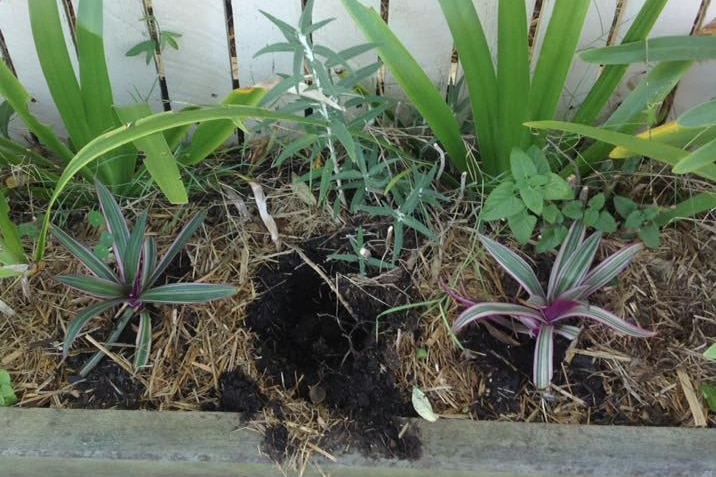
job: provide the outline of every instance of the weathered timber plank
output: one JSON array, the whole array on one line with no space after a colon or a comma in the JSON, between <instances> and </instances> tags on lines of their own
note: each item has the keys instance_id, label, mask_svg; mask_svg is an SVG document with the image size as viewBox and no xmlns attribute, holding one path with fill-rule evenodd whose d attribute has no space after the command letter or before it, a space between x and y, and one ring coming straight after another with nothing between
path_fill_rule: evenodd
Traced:
<instances>
[{"instance_id":1,"label":"weathered timber plank","mask_svg":"<svg viewBox=\"0 0 716 477\"><path fill-rule=\"evenodd\" d=\"M339 454L335 463L319 457L304 475L363 476L502 476L624 476L677 477L682 476L711 477L716 470L716 430L707 429L577 426L441 420L435 424L411 420L411 425L418 427L423 441L423 457L413 461L368 458L355 454ZM124 477L128 475L190 477L281 475L281 470L259 452L261 436L243 426L236 414L221 413L28 409L0 409L0 474L9 477L69 476Z\"/></svg>"}]
</instances>

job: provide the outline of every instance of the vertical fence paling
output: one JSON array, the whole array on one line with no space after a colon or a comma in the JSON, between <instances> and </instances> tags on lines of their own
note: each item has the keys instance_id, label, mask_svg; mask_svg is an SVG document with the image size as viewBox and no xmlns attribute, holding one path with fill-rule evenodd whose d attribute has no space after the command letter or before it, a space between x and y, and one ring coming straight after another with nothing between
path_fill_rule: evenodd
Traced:
<instances>
[{"instance_id":1,"label":"vertical fence paling","mask_svg":"<svg viewBox=\"0 0 716 477\"><path fill-rule=\"evenodd\" d=\"M369 42L352 20L340 1L336 0L316 0L313 13L314 22L329 18L335 18L332 22L313 34L313 39L316 44L324 45L337 52L353 46L367 43ZM370 51L357 57L351 62L351 66L356 69L373 64L379 59L376 51ZM361 0L362 4L380 11L380 0ZM368 86L375 91L375 84Z\"/></svg>"},{"instance_id":2,"label":"vertical fence paling","mask_svg":"<svg viewBox=\"0 0 716 477\"><path fill-rule=\"evenodd\" d=\"M179 110L190 105L204 105L217 103L231 91L232 83L230 57L226 36L224 0L206 0L199 2L192 0L152 0L155 19L160 31L174 32L182 35L177 40L181 48L177 50L167 46L162 52L162 60L167 81L172 109Z\"/></svg>"},{"instance_id":3,"label":"vertical fence paling","mask_svg":"<svg viewBox=\"0 0 716 477\"><path fill-rule=\"evenodd\" d=\"M0 5L0 29L3 33L10 57L18 77L34 99L30 106L31 111L43 122L50 124L59 132L64 135L65 131L57 111L54 107L48 86L44 79L37 55L35 51L30 22L30 18L26 0L1 0ZM72 46L69 35L69 24L65 21L65 30L68 46ZM64 8L59 11L64 18Z\"/></svg>"},{"instance_id":4,"label":"vertical fence paling","mask_svg":"<svg viewBox=\"0 0 716 477\"><path fill-rule=\"evenodd\" d=\"M292 69L292 58L290 54L282 53L275 53L254 57L257 51L268 45L285 40L281 32L259 11L262 10L291 25L296 25L301 13L301 0L286 0L266 2L265 0L232 0L234 19L236 51L240 86L248 86L271 79L278 73L290 73Z\"/></svg>"},{"instance_id":5,"label":"vertical fence paling","mask_svg":"<svg viewBox=\"0 0 716 477\"><path fill-rule=\"evenodd\" d=\"M152 0L155 19L161 29L181 33L180 50L164 49L162 60L173 108L180 109L187 105L217 103L232 88L231 41L235 47L239 86L248 86L292 71L292 56L286 53L277 53L255 58L255 53L264 46L283 40L281 33L259 10L264 10L292 25L296 24L301 12L301 0L285 0L270 2L262 0ZM142 0L127 0L120 2L104 1L104 32L109 71L117 104L124 105L147 100L155 111L161 110L161 95L154 66L140 57L126 57L126 52L135 45L149 38ZM429 0L389 0L388 22L441 91L445 92L451 77L453 42L437 1ZM0 0L0 30L4 36L8 52L18 76L34 98L31 108L43 122L51 124L61 135L65 132L48 90L35 52L26 0ZM646 0L593 0L579 49L603 45L607 41L617 7L621 9L613 34L614 41L619 41ZM316 0L313 16L317 21L331 16L337 19L314 35L314 40L337 51L366 41L337 0ZM696 66L682 82L674 101L674 111L678 113L713 96L716 89L716 63L708 62ZM703 0L671 0L650 36L685 34L690 33ZM579 103L597 77L599 68L576 60L568 80L560 111L565 112ZM498 0L473 0L482 21L489 44L495 49L497 39L496 20ZM617 104L643 77L647 68L638 65L631 68L612 105ZM554 0L543 0L535 41L537 50L541 43ZM388 73L385 77L385 95L401 98L403 94ZM230 5L233 11L234 37L227 39L225 4ZM374 62L378 54L372 52L357 58L356 67ZM716 16L716 2L712 1L703 18L706 24ZM73 49L68 19L60 7L65 23L66 43ZM15 120L10 126L15 138L21 136L22 126ZM381 0L362 0L365 5L380 10ZM536 0L526 0L529 12L533 11ZM80 0L70 0L76 12ZM462 75L458 63L457 78ZM57 0L61 8L63 0Z\"/></svg>"},{"instance_id":6,"label":"vertical fence paling","mask_svg":"<svg viewBox=\"0 0 716 477\"><path fill-rule=\"evenodd\" d=\"M437 1L423 2L412 0L389 0L388 22L395 35L404 43L423 69L442 93L446 92L450 77L453 42L446 22ZM385 94L390 97L403 98L401 90L391 75L386 72L385 81Z\"/></svg>"},{"instance_id":7,"label":"vertical fence paling","mask_svg":"<svg viewBox=\"0 0 716 477\"><path fill-rule=\"evenodd\" d=\"M708 99L716 97L716 61L697 63L682 80L677 88L672 109L673 114L677 116L692 107ZM703 19L703 27L716 19L716 0L711 0L710 4L706 10Z\"/></svg>"}]
</instances>

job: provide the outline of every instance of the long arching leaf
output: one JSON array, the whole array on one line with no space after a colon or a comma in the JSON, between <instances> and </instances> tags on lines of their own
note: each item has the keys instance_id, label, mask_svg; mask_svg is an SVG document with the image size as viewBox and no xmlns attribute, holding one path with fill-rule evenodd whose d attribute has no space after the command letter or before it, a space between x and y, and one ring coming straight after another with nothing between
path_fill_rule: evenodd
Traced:
<instances>
[{"instance_id":1,"label":"long arching leaf","mask_svg":"<svg viewBox=\"0 0 716 477\"><path fill-rule=\"evenodd\" d=\"M224 298L234 295L238 291L235 287L226 285L197 283L175 283L156 287L146 291L140 296L140 301L144 303L169 304L185 304L202 303Z\"/></svg>"},{"instance_id":2,"label":"long arching leaf","mask_svg":"<svg viewBox=\"0 0 716 477\"><path fill-rule=\"evenodd\" d=\"M96 316L122 303L122 300L111 300L92 305L84 310L72 320L67 330L63 344L63 358L67 357L71 346L81 331L89 321Z\"/></svg>"},{"instance_id":3,"label":"long arching leaf","mask_svg":"<svg viewBox=\"0 0 716 477\"><path fill-rule=\"evenodd\" d=\"M479 235L480 241L491 256L499 263L501 267L519 283L528 293L531 299L537 299L539 304L543 304L546 300L546 296L538 279L531 267L520 257L514 252L505 246L483 235Z\"/></svg>"}]
</instances>

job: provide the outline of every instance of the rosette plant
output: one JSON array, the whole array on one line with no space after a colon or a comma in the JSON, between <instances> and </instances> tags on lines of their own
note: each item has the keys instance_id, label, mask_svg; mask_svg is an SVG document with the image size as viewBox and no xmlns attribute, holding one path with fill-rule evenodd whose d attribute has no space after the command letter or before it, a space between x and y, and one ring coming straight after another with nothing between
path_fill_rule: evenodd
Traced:
<instances>
[{"instance_id":1,"label":"rosette plant","mask_svg":"<svg viewBox=\"0 0 716 477\"><path fill-rule=\"evenodd\" d=\"M584 318L604 324L620 333L636 337L651 337L654 332L636 326L601 308L587 303L587 298L599 289L613 280L635 257L642 248L642 244L633 244L612 255L590 270L601 238L601 232L596 232L585 239L585 227L581 221L576 221L572 225L559 251L551 271L546 292L535 273L522 258L505 246L483 235L478 237L487 251L512 278L530 295L524 303L475 302L450 290L446 290L454 300L467 307L454 322L453 331L457 333L473 322L488 321L518 333L526 334L536 338L533 366L533 383L539 389L548 388L553 372L553 341L556 334L572 340L578 336L580 328L571 324L572 319Z\"/></svg>"},{"instance_id":2,"label":"rosette plant","mask_svg":"<svg viewBox=\"0 0 716 477\"><path fill-rule=\"evenodd\" d=\"M139 319L134 357L134 368L146 366L149 358L152 339L152 329L151 318L145 304L190 304L207 302L236 294L236 288L228 285L197 283L179 283L156 285L173 259L205 219L203 213L198 214L184 227L163 256L158 261L157 246L154 238L146 235L147 212L141 213L131 232L118 204L104 184L95 181L101 210L108 231L112 237L112 251L115 259L117 271L113 270L89 248L80 243L58 228L53 229L53 236L91 272L86 276L61 275L54 277L57 281L102 300L84 310L72 320L67 329L63 345L63 359L68 357L70 348L82 330L91 319L107 311L121 307L117 314L118 320L106 341L107 346L115 343L132 318L138 315ZM86 376L105 354L101 351L96 353L80 371L80 376Z\"/></svg>"}]
</instances>

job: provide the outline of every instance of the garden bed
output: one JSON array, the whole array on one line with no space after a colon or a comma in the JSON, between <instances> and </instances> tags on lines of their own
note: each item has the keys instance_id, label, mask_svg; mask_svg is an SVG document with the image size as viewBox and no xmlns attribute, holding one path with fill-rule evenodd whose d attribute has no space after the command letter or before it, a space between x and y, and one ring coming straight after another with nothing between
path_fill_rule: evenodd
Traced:
<instances>
[{"instance_id":1,"label":"garden bed","mask_svg":"<svg viewBox=\"0 0 716 477\"><path fill-rule=\"evenodd\" d=\"M131 345L117 348L84 380L73 375L103 339L110 325L98 319L75 346L67 363L61 363L60 344L69 319L89 301L65 290L51 275L72 272L79 265L59 247L49 247L44 269L32 279L32 296L24 298L18 285L2 298L19 314L3 330L2 366L13 374L20 407L207 411L218 410L244 413L244 421L226 414L227 422L264 433L260 451L287 468L304 468L313 458L356 453L417 463L436 458L425 435L396 417L416 416L409 399L413 386L423 389L438 414L447 419L640 426L716 426L701 400L699 384L714 381L716 370L701 359L703 344L716 334L716 304L712 295L716 246L709 221L683 223L663 231L661 249L644 251L617 282L596 297L596 303L659 333L649 340L625 339L598 325L588 325L574 346L557 339L554 383L546 394L535 392L530 382L534 344L490 327L475 326L459 337L464 350L455 343L449 325L459 311L437 284L460 275L458 286L474 299L511 299L519 289L488 257L474 253L474 228L468 221L452 221L454 209L440 217L441 241L434 243L411 237L399 268L360 277L354 265L326 258L349 247L346 238L362 226L375 257L383 254L388 224L355 217L338 224L322 212L304 204L290 186L265 179L272 211L281 232L282 246L278 251L258 218L240 216L234 204L215 191L203 197L210 214L206 224L174 262L166 280L225 282L240 287L234 298L198 307L156 307L152 366L136 373L131 372ZM192 211L154 204L150 224L163 248ZM88 241L97 240L97 232L86 226L86 210L74 215L68 229ZM622 246L618 239L605 241L600 257ZM119 342L134 343L134 333L130 329ZM472 448L477 444L461 437L461 449ZM463 204L459 216L468 216L471 204ZM634 432L612 427L597 432ZM697 435L713 443L713 433ZM380 315L394 306L400 311ZM564 432L558 427L543 432Z\"/></svg>"}]
</instances>

